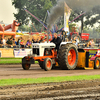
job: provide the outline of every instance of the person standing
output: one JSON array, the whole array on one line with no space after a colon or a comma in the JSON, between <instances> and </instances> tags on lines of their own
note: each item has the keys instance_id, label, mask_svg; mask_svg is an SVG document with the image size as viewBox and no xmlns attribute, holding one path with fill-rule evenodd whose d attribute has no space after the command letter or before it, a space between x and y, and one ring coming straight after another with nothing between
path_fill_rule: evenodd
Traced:
<instances>
[{"instance_id":1,"label":"person standing","mask_svg":"<svg viewBox=\"0 0 100 100\"><path fill-rule=\"evenodd\" d=\"M4 48L6 44L6 38L4 36L3 43Z\"/></svg>"}]
</instances>

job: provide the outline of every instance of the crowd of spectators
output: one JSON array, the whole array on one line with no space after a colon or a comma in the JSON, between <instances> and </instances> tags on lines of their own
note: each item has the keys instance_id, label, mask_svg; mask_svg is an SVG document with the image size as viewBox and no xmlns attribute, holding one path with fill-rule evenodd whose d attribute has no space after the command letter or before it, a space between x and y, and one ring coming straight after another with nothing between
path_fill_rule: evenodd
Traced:
<instances>
[{"instance_id":1,"label":"crowd of spectators","mask_svg":"<svg viewBox=\"0 0 100 100\"><path fill-rule=\"evenodd\" d=\"M6 38L5 36L3 40L0 36L0 48L31 48L32 43L40 43L40 42L44 43L46 40L46 38L45 37L41 38L40 36L37 40L33 35L33 38L32 39L28 38L26 41L23 37L18 38L18 40L16 40L12 37L11 37L7 39Z\"/></svg>"},{"instance_id":2,"label":"crowd of spectators","mask_svg":"<svg viewBox=\"0 0 100 100\"><path fill-rule=\"evenodd\" d=\"M28 38L26 41L23 37L19 37L16 41L13 37L8 38L4 37L4 39L0 38L0 48L6 48L4 47L11 48L31 48L33 42L34 43L45 43L46 41L46 37L41 37L43 38L39 37L36 39L34 35L32 39ZM88 42L82 43L80 46L79 40L76 38L72 39L69 41L72 42L76 45L77 45L78 48L94 48L95 44L94 40L92 39L91 38ZM69 42L68 38L65 38L65 41L68 42ZM98 45L99 47L100 49L100 45Z\"/></svg>"}]
</instances>

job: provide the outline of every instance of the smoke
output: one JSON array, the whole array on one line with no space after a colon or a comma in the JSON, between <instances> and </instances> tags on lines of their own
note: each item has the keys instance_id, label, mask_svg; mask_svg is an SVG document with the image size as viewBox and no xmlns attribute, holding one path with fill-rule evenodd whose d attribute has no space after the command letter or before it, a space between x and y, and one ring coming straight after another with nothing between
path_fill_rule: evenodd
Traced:
<instances>
[{"instance_id":1,"label":"smoke","mask_svg":"<svg viewBox=\"0 0 100 100\"><path fill-rule=\"evenodd\" d=\"M85 12L89 11L94 7L100 5L100 0L58 0L57 4L53 7L51 8L50 13L47 20L49 30L51 26L60 16L62 16L64 13L64 2L66 2L66 3L69 7L70 8L74 11L74 10L83 11L87 11Z\"/></svg>"}]
</instances>

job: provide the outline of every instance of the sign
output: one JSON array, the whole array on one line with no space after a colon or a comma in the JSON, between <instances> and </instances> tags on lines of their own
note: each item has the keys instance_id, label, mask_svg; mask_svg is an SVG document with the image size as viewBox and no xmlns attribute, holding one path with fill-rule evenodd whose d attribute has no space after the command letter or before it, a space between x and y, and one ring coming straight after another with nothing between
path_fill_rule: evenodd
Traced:
<instances>
[{"instance_id":1,"label":"sign","mask_svg":"<svg viewBox=\"0 0 100 100\"><path fill-rule=\"evenodd\" d=\"M97 50L89 50L89 58L90 58L96 55L97 54Z\"/></svg>"},{"instance_id":2,"label":"sign","mask_svg":"<svg viewBox=\"0 0 100 100\"><path fill-rule=\"evenodd\" d=\"M22 57L27 56L26 50L24 49L14 49L14 56L17 57Z\"/></svg>"}]
</instances>

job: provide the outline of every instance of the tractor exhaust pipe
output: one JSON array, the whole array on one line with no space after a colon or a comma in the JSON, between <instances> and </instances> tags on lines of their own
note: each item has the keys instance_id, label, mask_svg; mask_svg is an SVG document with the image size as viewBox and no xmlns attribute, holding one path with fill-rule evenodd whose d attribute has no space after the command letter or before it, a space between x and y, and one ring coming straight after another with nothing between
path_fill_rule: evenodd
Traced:
<instances>
[{"instance_id":1,"label":"tractor exhaust pipe","mask_svg":"<svg viewBox=\"0 0 100 100\"><path fill-rule=\"evenodd\" d=\"M49 29L47 29L47 44L49 41Z\"/></svg>"}]
</instances>

